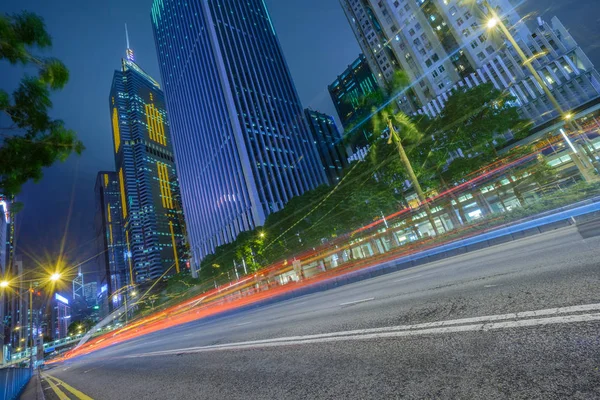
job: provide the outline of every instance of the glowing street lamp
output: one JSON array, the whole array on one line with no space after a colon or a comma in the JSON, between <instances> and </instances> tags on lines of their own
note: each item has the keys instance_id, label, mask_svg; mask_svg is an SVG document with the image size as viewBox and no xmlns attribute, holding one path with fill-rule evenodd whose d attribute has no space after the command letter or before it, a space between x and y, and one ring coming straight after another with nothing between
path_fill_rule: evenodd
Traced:
<instances>
[{"instance_id":1,"label":"glowing street lamp","mask_svg":"<svg viewBox=\"0 0 600 400\"><path fill-rule=\"evenodd\" d=\"M56 282L60 280L61 278L61 274L57 272L55 273L54 273L50 276L50 280L54 282Z\"/></svg>"},{"instance_id":2,"label":"glowing street lamp","mask_svg":"<svg viewBox=\"0 0 600 400\"><path fill-rule=\"evenodd\" d=\"M492 29L494 28L498 25L499 21L500 20L496 17L492 17L487 21L486 25L488 29Z\"/></svg>"},{"instance_id":3,"label":"glowing street lamp","mask_svg":"<svg viewBox=\"0 0 600 400\"><path fill-rule=\"evenodd\" d=\"M5 280L4 280L0 282L0 288L7 288L9 286L9 282Z\"/></svg>"}]
</instances>

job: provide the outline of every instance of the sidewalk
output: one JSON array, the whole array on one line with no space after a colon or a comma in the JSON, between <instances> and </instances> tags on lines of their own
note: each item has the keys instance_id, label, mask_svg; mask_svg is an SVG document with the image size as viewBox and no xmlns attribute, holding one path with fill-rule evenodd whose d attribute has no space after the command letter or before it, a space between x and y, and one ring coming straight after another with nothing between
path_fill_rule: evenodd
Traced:
<instances>
[{"instance_id":1,"label":"sidewalk","mask_svg":"<svg viewBox=\"0 0 600 400\"><path fill-rule=\"evenodd\" d=\"M21 400L45 400L45 398L42 390L40 377L39 370L36 370L23 392L19 398Z\"/></svg>"}]
</instances>

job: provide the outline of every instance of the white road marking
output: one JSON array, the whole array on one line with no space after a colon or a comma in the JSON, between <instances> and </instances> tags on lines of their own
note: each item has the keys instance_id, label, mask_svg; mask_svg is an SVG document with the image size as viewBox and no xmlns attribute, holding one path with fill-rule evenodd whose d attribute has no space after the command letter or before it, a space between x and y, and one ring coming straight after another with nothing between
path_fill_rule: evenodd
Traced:
<instances>
[{"instance_id":1,"label":"white road marking","mask_svg":"<svg viewBox=\"0 0 600 400\"><path fill-rule=\"evenodd\" d=\"M499 285L485 285L484 288L491 288L496 287Z\"/></svg>"},{"instance_id":2,"label":"white road marking","mask_svg":"<svg viewBox=\"0 0 600 400\"><path fill-rule=\"evenodd\" d=\"M242 326L247 325L253 323L251 322L244 322L246 323L241 323L235 325L237 326Z\"/></svg>"},{"instance_id":3,"label":"white road marking","mask_svg":"<svg viewBox=\"0 0 600 400\"><path fill-rule=\"evenodd\" d=\"M194 333L192 333L184 335L184 337L189 337L195 335Z\"/></svg>"},{"instance_id":4,"label":"white road marking","mask_svg":"<svg viewBox=\"0 0 600 400\"><path fill-rule=\"evenodd\" d=\"M125 358L134 358L165 355L182 354L187 354L218 351L225 351L290 346L356 340L364 340L428 335L450 333L479 331L484 332L500 329L528 327L535 326L584 322L600 321L600 313L588 314L532 319L517 321L510 321L494 323L483 323L477 324L415 330L383 332L359 335L328 337L314 338L316 339L286 340L291 338L283 338L266 341L246 342L182 349L149 353L129 356L125 356Z\"/></svg>"},{"instance_id":5,"label":"white road marking","mask_svg":"<svg viewBox=\"0 0 600 400\"><path fill-rule=\"evenodd\" d=\"M423 274L419 274L411 277L408 277L392 281L395 282L399 282L408 280L417 278L423 276Z\"/></svg>"},{"instance_id":6,"label":"white road marking","mask_svg":"<svg viewBox=\"0 0 600 400\"><path fill-rule=\"evenodd\" d=\"M340 304L340 306L344 306L357 304L371 301L375 299L374 296L373 298L363 299L355 301L343 303Z\"/></svg>"},{"instance_id":7,"label":"white road marking","mask_svg":"<svg viewBox=\"0 0 600 400\"><path fill-rule=\"evenodd\" d=\"M149 345L158 343L162 341L162 338L161 340L157 340L149 342L145 342L142 344L146 345Z\"/></svg>"},{"instance_id":8,"label":"white road marking","mask_svg":"<svg viewBox=\"0 0 600 400\"><path fill-rule=\"evenodd\" d=\"M396 326L327 333L323 334L277 338L217 345L186 348L175 350L160 351L136 355L124 356L128 358L204 352L295 345L333 342L337 341L362 340L450 333L474 331L486 332L491 330L559 324L600 321L600 313L593 313L569 315L562 315L600 310L600 303L577 306L548 309L507 314L441 321L411 325Z\"/></svg>"}]
</instances>

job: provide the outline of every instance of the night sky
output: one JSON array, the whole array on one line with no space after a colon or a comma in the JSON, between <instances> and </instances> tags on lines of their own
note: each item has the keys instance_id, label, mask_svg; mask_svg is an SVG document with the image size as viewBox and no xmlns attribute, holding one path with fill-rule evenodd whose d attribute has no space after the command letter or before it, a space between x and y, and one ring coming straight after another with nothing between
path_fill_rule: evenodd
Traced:
<instances>
[{"instance_id":1,"label":"night sky","mask_svg":"<svg viewBox=\"0 0 600 400\"><path fill-rule=\"evenodd\" d=\"M64 120L69 127L77 131L87 148L81 157L73 156L66 162L46 170L44 179L39 184L27 183L19 200L25 203L25 210L18 216L17 233L18 253L32 255L39 259L51 258L59 252L61 238L65 237L66 249L72 262L80 262L95 254L94 201L94 187L97 171L114 169L108 97L113 71L118 68L125 51L124 23L128 23L131 45L135 52L137 63L156 79L160 79L149 14L152 0L106 0L102 1L76 0L3 0L0 12L33 11L42 16L54 40L54 47L48 54L62 59L71 71L71 80L65 89L54 96L53 116ZM334 114L334 109L326 88L359 54L359 49L338 0L266 0L300 96L304 106ZM547 19L557 14L596 64L600 67L599 28L600 3L595 0L529 0L524 6L526 11L538 10ZM0 66L0 88L12 90L23 73L23 69L6 66L4 62Z\"/></svg>"}]
</instances>

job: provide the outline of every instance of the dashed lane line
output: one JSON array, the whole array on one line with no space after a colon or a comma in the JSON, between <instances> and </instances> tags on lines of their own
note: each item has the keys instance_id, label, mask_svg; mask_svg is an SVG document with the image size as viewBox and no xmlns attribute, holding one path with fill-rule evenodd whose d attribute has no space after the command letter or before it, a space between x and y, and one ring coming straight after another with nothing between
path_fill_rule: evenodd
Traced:
<instances>
[{"instance_id":1,"label":"dashed lane line","mask_svg":"<svg viewBox=\"0 0 600 400\"><path fill-rule=\"evenodd\" d=\"M533 311L450 320L418 324L335 332L321 334L268 339L207 346L194 347L125 356L127 358L167 355L256 348L321 343L341 341L375 339L476 331L484 332L503 329L562 324L590 322L600 321L600 312L591 312L600 310L600 304L590 304L578 306L555 308Z\"/></svg>"}]
</instances>

